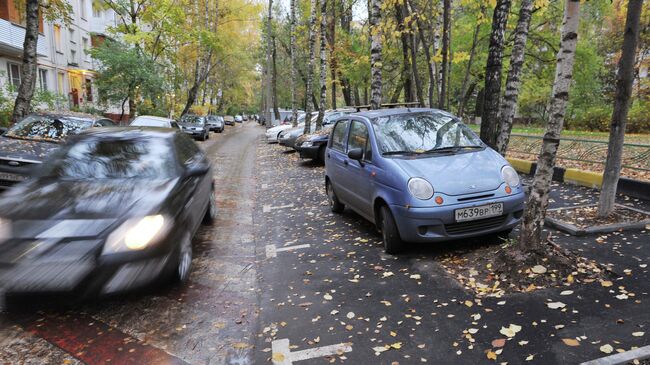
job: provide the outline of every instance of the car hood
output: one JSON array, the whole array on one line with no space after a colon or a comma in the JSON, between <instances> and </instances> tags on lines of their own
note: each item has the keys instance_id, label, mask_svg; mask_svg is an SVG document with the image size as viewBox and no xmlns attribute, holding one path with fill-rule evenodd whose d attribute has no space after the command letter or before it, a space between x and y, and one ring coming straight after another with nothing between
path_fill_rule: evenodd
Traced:
<instances>
[{"instance_id":1,"label":"car hood","mask_svg":"<svg viewBox=\"0 0 650 365\"><path fill-rule=\"evenodd\" d=\"M52 152L60 147L60 144L51 142L16 139L2 136L0 136L0 158L8 159L12 158L35 161L41 161Z\"/></svg>"},{"instance_id":2,"label":"car hood","mask_svg":"<svg viewBox=\"0 0 650 365\"><path fill-rule=\"evenodd\" d=\"M293 128L292 127L291 123L287 125L279 125L268 129L267 132L272 133L277 133L281 131L282 131Z\"/></svg>"},{"instance_id":3,"label":"car hood","mask_svg":"<svg viewBox=\"0 0 650 365\"><path fill-rule=\"evenodd\" d=\"M196 127L200 128L204 127L204 125L192 123L181 123L183 122L179 123L178 124L184 127Z\"/></svg>"},{"instance_id":4,"label":"car hood","mask_svg":"<svg viewBox=\"0 0 650 365\"><path fill-rule=\"evenodd\" d=\"M507 163L502 156L487 147L486 149L479 151L462 153L451 155L443 155L423 157L395 158L391 160L398 166L410 177L420 177L430 181L435 191L449 195L459 195L477 193L496 189L504 182L500 170Z\"/></svg>"},{"instance_id":5,"label":"car hood","mask_svg":"<svg viewBox=\"0 0 650 365\"><path fill-rule=\"evenodd\" d=\"M38 178L20 184L9 190L0 197L0 217L14 221L15 220L50 221L86 219L103 219L110 220L121 219L134 216L143 216L159 209L178 182L178 178L145 181L138 179L95 180L79 181Z\"/></svg>"}]
</instances>

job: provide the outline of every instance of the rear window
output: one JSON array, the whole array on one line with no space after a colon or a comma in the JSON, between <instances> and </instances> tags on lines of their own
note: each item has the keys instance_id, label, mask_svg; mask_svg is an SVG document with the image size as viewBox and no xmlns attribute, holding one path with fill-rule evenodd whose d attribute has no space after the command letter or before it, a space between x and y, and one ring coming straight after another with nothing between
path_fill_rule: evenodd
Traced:
<instances>
[{"instance_id":1,"label":"rear window","mask_svg":"<svg viewBox=\"0 0 650 365\"><path fill-rule=\"evenodd\" d=\"M163 120L156 119L143 117L137 117L131 124L131 126L140 126L161 127L165 127L169 126L169 123Z\"/></svg>"},{"instance_id":2,"label":"rear window","mask_svg":"<svg viewBox=\"0 0 650 365\"><path fill-rule=\"evenodd\" d=\"M332 133L331 143L330 147L333 149L338 150L343 152L345 149L345 138L347 127L349 123L349 120L342 120L337 122Z\"/></svg>"},{"instance_id":3,"label":"rear window","mask_svg":"<svg viewBox=\"0 0 650 365\"><path fill-rule=\"evenodd\" d=\"M19 139L38 140L58 142L70 135L77 134L83 130L93 126L93 121L89 119L84 119L76 117L64 117L37 115L32 115L27 117L12 127L6 132L5 136Z\"/></svg>"}]
</instances>

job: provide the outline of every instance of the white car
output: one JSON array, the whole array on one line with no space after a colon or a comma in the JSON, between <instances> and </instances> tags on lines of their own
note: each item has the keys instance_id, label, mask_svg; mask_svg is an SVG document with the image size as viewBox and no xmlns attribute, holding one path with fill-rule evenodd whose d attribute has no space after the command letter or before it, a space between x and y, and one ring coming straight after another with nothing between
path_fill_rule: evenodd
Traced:
<instances>
[{"instance_id":1,"label":"white car","mask_svg":"<svg viewBox=\"0 0 650 365\"><path fill-rule=\"evenodd\" d=\"M181 129L177 122L171 119L161 117L153 116L137 116L130 124L130 126L154 127L167 128L173 128L181 130Z\"/></svg>"},{"instance_id":2,"label":"white car","mask_svg":"<svg viewBox=\"0 0 650 365\"><path fill-rule=\"evenodd\" d=\"M266 131L266 137L267 143L277 143L280 135L283 131L294 128L290 122L285 124L281 124L277 126L270 128ZM304 125L305 114L303 112L298 118L298 124Z\"/></svg>"}]
</instances>

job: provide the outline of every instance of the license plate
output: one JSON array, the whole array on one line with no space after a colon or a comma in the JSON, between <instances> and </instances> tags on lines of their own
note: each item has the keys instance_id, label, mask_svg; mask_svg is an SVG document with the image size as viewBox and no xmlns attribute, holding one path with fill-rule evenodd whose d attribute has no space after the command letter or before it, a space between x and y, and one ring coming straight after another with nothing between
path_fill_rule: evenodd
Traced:
<instances>
[{"instance_id":1,"label":"license plate","mask_svg":"<svg viewBox=\"0 0 650 365\"><path fill-rule=\"evenodd\" d=\"M503 214L503 203L493 203L491 204L467 208L457 209L455 211L455 218L456 222L460 222L476 220L495 216L499 216Z\"/></svg>"},{"instance_id":2,"label":"license plate","mask_svg":"<svg viewBox=\"0 0 650 365\"><path fill-rule=\"evenodd\" d=\"M0 180L18 182L22 181L26 179L26 177L22 175L10 173L0 172Z\"/></svg>"}]
</instances>

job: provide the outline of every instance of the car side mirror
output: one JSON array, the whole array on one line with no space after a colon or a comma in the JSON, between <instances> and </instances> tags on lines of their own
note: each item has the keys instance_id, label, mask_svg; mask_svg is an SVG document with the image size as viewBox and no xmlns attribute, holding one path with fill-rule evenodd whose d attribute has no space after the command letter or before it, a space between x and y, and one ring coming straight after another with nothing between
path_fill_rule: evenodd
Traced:
<instances>
[{"instance_id":1,"label":"car side mirror","mask_svg":"<svg viewBox=\"0 0 650 365\"><path fill-rule=\"evenodd\" d=\"M202 176L208 173L210 166L208 163L194 163L187 167L185 171L185 177L195 177Z\"/></svg>"},{"instance_id":2,"label":"car side mirror","mask_svg":"<svg viewBox=\"0 0 650 365\"><path fill-rule=\"evenodd\" d=\"M348 157L353 160L356 160L362 165L361 161L363 157L363 150L360 148L355 148L348 151Z\"/></svg>"}]
</instances>

